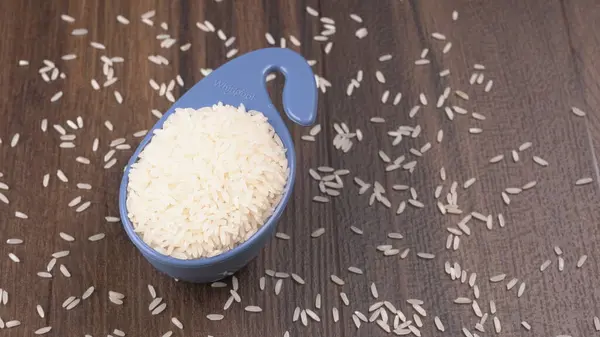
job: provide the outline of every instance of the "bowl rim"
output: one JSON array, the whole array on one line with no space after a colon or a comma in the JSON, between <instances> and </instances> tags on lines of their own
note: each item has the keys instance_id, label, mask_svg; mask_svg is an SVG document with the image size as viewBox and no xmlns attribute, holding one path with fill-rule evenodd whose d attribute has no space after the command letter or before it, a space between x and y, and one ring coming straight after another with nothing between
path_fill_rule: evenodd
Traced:
<instances>
[{"instance_id":1,"label":"bowl rim","mask_svg":"<svg viewBox=\"0 0 600 337\"><path fill-rule=\"evenodd\" d=\"M296 172L296 155L293 140L288 128L284 123L280 131L274 128L275 133L279 136L286 151L286 157L288 157L288 166L289 172L287 181L281 199L269 217L261 227L247 240L232 249L218 255L210 257L183 260L160 253L151 247L136 233L132 223L129 218L126 204L127 196L128 176L132 164L136 162L141 152L151 140L154 130L162 127L160 120L146 135L130 158L124 170L119 189L119 212L122 225L130 240L134 245L146 258L164 265L180 268L195 268L216 265L228 261L241 254L243 254L249 249L257 244L259 240L270 232L271 227L275 226L278 220L285 209L293 191ZM166 119L165 115L162 121Z\"/></svg>"}]
</instances>

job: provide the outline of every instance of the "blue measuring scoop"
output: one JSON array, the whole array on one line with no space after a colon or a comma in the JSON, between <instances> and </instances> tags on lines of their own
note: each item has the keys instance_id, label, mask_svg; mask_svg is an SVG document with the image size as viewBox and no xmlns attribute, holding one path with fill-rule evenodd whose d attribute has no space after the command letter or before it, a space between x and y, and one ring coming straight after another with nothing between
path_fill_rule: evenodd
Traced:
<instances>
[{"instance_id":1,"label":"blue measuring scoop","mask_svg":"<svg viewBox=\"0 0 600 337\"><path fill-rule=\"evenodd\" d=\"M317 89L313 72L305 59L297 53L289 49L281 48L265 48L245 54L230 61L214 71L195 85L178 100L149 131L130 159L125 169L120 187L119 196L120 217L124 228L131 241L147 260L158 270L174 278L185 281L200 283L212 282L231 275L251 261L274 235L277 223L283 212L291 196L294 184L296 171L296 157L292 138L282 118L270 100L266 87L266 77L270 72L279 71L285 75L285 86L283 92L283 102L285 113L293 122L305 126L313 124L316 118L317 100ZM233 249L213 257L186 260L178 259L159 253L146 244L136 232L129 218L126 204L128 180L131 165L137 161L140 153L151 140L155 130L162 128L164 122L178 108L190 108L197 109L214 105L220 103L237 107L243 103L247 110L260 111L265 115L284 145L289 168L289 177L281 199L270 218L266 222L251 238Z\"/></svg>"}]
</instances>

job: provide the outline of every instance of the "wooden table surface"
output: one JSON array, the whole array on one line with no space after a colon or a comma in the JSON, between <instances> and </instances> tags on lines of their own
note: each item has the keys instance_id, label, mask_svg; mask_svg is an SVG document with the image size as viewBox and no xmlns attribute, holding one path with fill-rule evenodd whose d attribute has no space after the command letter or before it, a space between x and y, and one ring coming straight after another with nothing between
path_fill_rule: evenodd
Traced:
<instances>
[{"instance_id":1,"label":"wooden table surface","mask_svg":"<svg viewBox=\"0 0 600 337\"><path fill-rule=\"evenodd\" d=\"M0 77L0 180L11 188L0 191L11 203L0 203L1 241L19 238L23 245L1 244L0 285L10 296L0 311L2 321L19 320L22 325L0 331L1 336L31 336L39 327L52 326L49 336L105 336L117 328L132 336L159 336L171 330L174 336L283 336L286 330L293 336L382 336L387 334L375 321L356 328L352 316L356 310L369 316L369 305L387 300L416 324L414 309L407 299L423 300L422 336L463 336L463 327L480 336L595 336L594 316L600 315L598 226L600 219L597 151L600 145L600 36L600 7L594 0L420 1L379 0L235 1L4 1L0 2L0 62L4 65ZM315 62L313 72L332 84L319 94L318 123L323 127L314 142L300 140L310 129L289 124L296 146L299 165L294 194L277 228L291 240L273 239L257 259L238 273L241 301L223 312L231 284L220 289L178 282L154 270L134 248L118 222L107 222L105 216L118 216L117 193L123 168L133 150L116 150L114 167L104 168L111 141L122 137L135 149L140 139L133 134L151 127L157 120L151 109L166 111L171 103L148 84L150 79L167 84L179 74L185 84L172 90L175 99L204 77L199 69L220 67L233 47L241 53L268 46L265 32ZM313 202L320 185L307 172L320 166L349 170L340 195L323 204ZM475 299L475 289L445 273L446 262L476 275L480 310L489 314L481 333L475 328L480 319L470 304L455 304L456 297ZM470 211L493 217L492 230L475 217L467 223L471 235L461 235L458 250L446 249L447 227L455 227ZM343 123L365 136L346 153L333 147L334 123ZM307 4L335 21L331 53L324 52L327 43L313 40L323 29L323 23L305 11ZM266 275L266 290L259 290L259 280L268 269L300 275L307 283L302 286L287 278L278 297L274 292L275 278ZM454 181L460 214L440 214L433 192L441 184L443 205ZM369 201L373 188L361 195L353 177L382 185L392 208ZM113 67L116 83L94 91L89 81L106 82L101 55L125 59ZM407 162L417 160L412 173L402 168L388 172L377 151L382 150L393 159L405 154ZM388 133L401 126L420 127L421 133L394 146ZM152 284L168 306L162 314L152 316L147 285ZM410 192L392 190L398 183L413 187L423 208L409 205L397 216L397 207L412 198ZM79 297L92 284L96 293L69 311L60 306L70 295ZM228 48L215 32L203 32L195 23L206 20L235 40ZM322 321L292 322L295 307L312 309ZM70 255L58 259L50 280L39 277L56 251L70 250ZM60 125L76 137L73 148L60 148L61 138L52 125ZM537 186L510 196L510 206L504 203L501 194L506 188L519 188L533 180ZM269 84L275 104L280 108L281 76ZM79 213L67 204L78 195L91 206ZM388 244L409 255L385 256L376 246ZM57 79L52 80L53 68L47 68L48 82L39 73L46 59L55 63ZM349 97L347 88L360 69L365 77ZM109 290L125 294L123 306L109 302ZM467 114L454 113L453 121L447 117L444 106L466 108ZM171 48L161 48L160 33L177 39ZM420 103L420 92L429 100L412 119L408 112ZM157 65L147 60L150 55L164 55L170 65ZM447 86L453 90L439 109L435 104ZM82 117L84 127L74 131L66 122ZM155 9L151 27L140 19L143 13ZM474 72L483 74L483 84L468 83ZM263 313L244 312L246 305L261 305ZM415 65L425 47L429 64ZM206 314L225 314L223 321L208 321ZM185 326L181 332L169 320L177 316ZM413 153L429 142L432 147L420 157ZM105 239L92 243L86 238L105 232ZM330 280L333 273L347 282L341 287ZM87 28L87 36L72 36L73 29ZM363 26L369 34L360 40L354 33ZM401 241L386 238L389 232L402 233ZM331 310L338 307L341 321L334 323ZM350 265L364 270L363 276L348 272ZM435 315L444 324L446 332L436 330ZM588 114L584 118L571 112L574 105ZM493 284L489 278L506 273L506 279ZM316 239L310 234L321 226L326 232ZM351 305L343 305L339 292L346 292ZM533 155L549 162L546 167L534 163ZM59 237L60 231L75 237L71 243ZM58 270L61 263L71 272L69 279ZM374 299L369 288L375 283L380 299ZM575 265L583 254L589 257L580 269ZM416 253L434 253L432 260L419 258ZM92 48L92 41L106 45L106 51ZM477 181L466 190L462 185L473 176ZM590 177L594 181L577 187L576 181ZM509 291L505 285L515 277L519 282ZM117 22L119 13L131 21L128 25ZM75 160L78 155L90 159L88 166ZM90 183L92 190L78 189L77 183ZM351 12L362 17L362 24L350 19ZM74 23L61 20L62 13L74 17ZM300 48L291 43L290 34L300 39ZM37 303L46 311L43 319L36 312ZM56 170L62 170L69 182L58 179ZM501 324L501 333L495 333L494 316ZM461 99L454 90L466 92L470 100ZM404 96L396 106L392 102L399 91ZM386 78L381 84L374 74L379 70ZM322 299L321 310L314 307L318 293ZM446 42L432 37L433 32L444 34ZM503 154L501 162L489 163L490 158ZM350 231L351 225L363 230L363 236ZM552 262L544 272L539 269L546 259ZM75 53L75 60L61 60L61 56ZM387 103L381 103L385 90L391 91ZM371 123L372 117L382 117L386 123ZM64 92L59 101L50 101L58 91ZM390 61L377 60L386 53L393 55ZM494 83L489 93L483 90L490 79ZM122 104L116 103L115 90L123 96ZM21 261L15 264L7 254L14 253ZM14 216L17 211L28 214L27 220ZM532 142L530 149L517 150L525 142ZM94 139L99 138L98 151L91 150ZM473 111L486 117L484 121L472 117ZM444 130L442 142L436 141L438 130ZM42 120L47 119L48 131L41 131ZM446 170L446 181L440 180L440 168ZM523 281L526 285L521 297L516 296ZM451 50L443 54L445 43L452 42ZM15 146L10 146L15 134L21 135ZM50 176L47 188L42 185L45 174ZM493 300L497 309L494 315L488 303ZM470 133L470 128L481 128L483 133ZM564 271L559 271L559 258L564 260ZM501 229L498 214L506 220ZM387 310L392 327L394 314ZM529 322L529 333L520 323ZM187 52L179 48L191 42ZM438 74L448 68L448 77Z\"/></svg>"}]
</instances>

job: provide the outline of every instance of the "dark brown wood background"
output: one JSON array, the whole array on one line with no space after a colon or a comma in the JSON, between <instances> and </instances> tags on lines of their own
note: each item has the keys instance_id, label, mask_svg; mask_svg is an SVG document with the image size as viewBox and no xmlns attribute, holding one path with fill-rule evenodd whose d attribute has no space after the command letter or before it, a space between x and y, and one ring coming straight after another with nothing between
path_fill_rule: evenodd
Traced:
<instances>
[{"instance_id":1,"label":"dark brown wood background","mask_svg":"<svg viewBox=\"0 0 600 337\"><path fill-rule=\"evenodd\" d=\"M383 0L237 1L28 1L0 1L0 90L0 180L9 185L10 205L0 204L1 240L19 236L26 242L18 246L1 245L0 287L10 292L9 304L0 308L0 318L22 320L22 326L0 332L4 336L27 336L40 327L52 325L51 336L103 336L118 328L133 336L159 336L172 329L175 336L281 336L288 329L292 336L376 336L385 334L375 323L355 328L350 317L354 310L366 311L372 302L368 286L375 281L382 299L386 299L413 316L406 298L421 298L428 313L422 336L442 336L434 327L433 316L439 316L446 326L445 336L460 336L463 325L472 330L478 320L469 306L452 303L457 296L473 297L470 288L448 278L443 267L447 260L478 274L482 310L489 311L488 300L496 300L503 336L593 336L593 317L600 314L598 279L599 202L597 150L600 144L600 60L600 7L596 0L416 1ZM162 83L180 74L188 87L202 78L199 68L215 68L225 62L226 49L216 35L202 32L195 24L206 19L236 40L240 53L267 46L264 34L269 31L276 39L294 34L302 41L301 54L317 61L313 71L333 83L327 94L320 94L318 122L324 127L315 144L299 140L309 130L291 125L300 166L294 196L277 228L293 237L290 241L273 240L258 258L240 273L242 304L234 304L222 322L208 322L206 314L221 312L229 291L202 285L181 284L153 270L128 240L119 223L106 223L104 216L118 216L117 194L122 168L132 151L118 151L118 165L104 171L102 158L113 138L126 137L129 144L138 145L132 133L151 127L156 120L149 111L154 108L165 111L170 104L147 84L151 77ZM448 173L447 185L477 176L477 182L466 192L459 186L459 199L462 210L504 215L508 226L487 231L483 223L472 222L473 235L462 239L459 251L445 251L446 226L455 225L460 216L442 216L436 208L433 193L442 165ZM351 177L383 183L395 208L409 194L390 191L393 184L413 185L426 207L420 210L409 206L400 216L378 204L368 208L369 193L359 196ZM308 169L323 165L350 169L342 195L327 205L310 202L319 187L308 177ZM472 98L462 106L488 116L484 122L460 115L451 123L434 104L446 85L468 92ZM434 143L412 175L402 170L386 174L377 153L380 148L395 157L428 141ZM93 91L89 79L102 77L100 52L89 47L91 40L106 44L108 56L123 56L126 62L115 66L118 81L112 88ZM40 119L63 125L81 114L86 127L76 132L76 149L59 149L59 136L51 127L47 133L40 132ZM334 121L362 130L366 138L345 155L332 147ZM324 44L311 40L321 30L318 20L304 12L307 4L336 21L333 52L324 55ZM308 280L304 287L287 280L279 297L273 294L274 280L267 278L267 289L261 293L257 282L267 268L296 273ZM295 306L312 308L317 292L323 295L322 321L305 327L291 319ZM55 268L51 281L37 277L55 251L67 249L72 253L61 261L71 270L72 278L65 278ZM394 230L406 236L394 246L412 249L408 258L384 257L375 249ZM401 125L422 125L424 136L392 148L387 132ZM467 83L474 63L486 65L485 75L495 83L490 94ZM521 299L503 283L491 284L488 277L501 273L527 282L527 289ZM37 73L44 59L53 60L68 78L48 84ZM146 284L152 284L169 305L164 313L151 317ZM513 197L510 207L503 204L499 193L508 186L519 186L533 179L539 183L534 189ZM78 296L92 284L97 292L74 310L66 311L60 305L70 295ZM167 32L179 41L170 49L159 48L160 21L170 24ZM418 102L418 93L427 93L430 103L414 120L408 118L408 110ZM77 195L93 202L88 211L78 214L66 204ZM347 84L360 68L366 79L349 99L345 93ZM360 14L370 34L360 41L353 35L360 25L350 20L349 13ZM379 102L385 89L405 94L399 106ZM526 141L534 143L517 164L510 160L510 151ZM443 32L454 45L447 55L440 53L444 43L430 38L433 31ZM110 289L127 295L122 307L109 303L107 293ZM172 64L160 68L146 60L150 54L163 54ZM140 14L156 8L155 27L141 23ZM431 65L414 66L423 48L430 48ZM554 245L564 250L565 271L558 272ZM329 280L330 273L342 276L348 283L340 289ZM274 101L279 104L282 81L271 82ZM551 163L545 169L532 163L531 155L539 155ZM262 314L247 314L242 307L252 304L263 307ZM385 86L375 81L374 74L379 68L388 78ZM572 105L587 111L587 118L576 117L569 111ZM351 275L346 270L351 264L365 270L365 276ZM101 231L108 237L93 244L85 238ZM503 152L507 159L499 164L488 164L489 158ZM341 308L341 322L332 323L331 307ZM310 233L321 226L327 229L322 238L310 239ZM338 293L342 290L348 294L352 306L342 306ZM61 168L71 181L60 184L54 174ZM186 328L179 332L168 319L178 316ZM88 36L71 37L73 28L88 28ZM434 252L435 260L417 259L416 252ZM581 254L590 255L583 269L574 268ZM125 98L121 106L114 101L112 90L118 89ZM38 318L34 307L39 303L46 309L46 319ZM574 186L581 177L594 177L594 184ZM61 231L77 237L71 244L58 238ZM78 181L93 184L92 191L76 190ZM433 142L440 127L446 133L442 145ZM50 97L61 89L65 94L59 102L50 103ZM119 13L132 20L126 27L115 20ZM554 262L543 274L538 269L546 258ZM386 117L387 124L370 124L372 116ZM17 131L22 137L16 148L8 144ZM90 166L75 162L76 155L92 159ZM91 152L93 138L100 137L100 151ZM60 61L61 55L75 52L77 60ZM51 173L50 187L42 188L42 176ZM469 135L468 127L483 127L483 134ZM366 233L358 237L348 229L354 224ZM22 259L17 265L6 257L11 251ZM489 318L484 336L496 335ZM377 62L380 54L393 54L390 62ZM61 13L75 17L75 24L60 20ZM449 67L451 76L440 79L437 72ZM14 211L27 212L29 220L16 219ZM178 46L191 41L191 50L181 53ZM111 133L102 124L108 119L116 126ZM529 333L519 325L524 319L533 327ZM30 60L27 67L16 66L19 59ZM453 9L461 15L455 23L450 17Z\"/></svg>"}]
</instances>

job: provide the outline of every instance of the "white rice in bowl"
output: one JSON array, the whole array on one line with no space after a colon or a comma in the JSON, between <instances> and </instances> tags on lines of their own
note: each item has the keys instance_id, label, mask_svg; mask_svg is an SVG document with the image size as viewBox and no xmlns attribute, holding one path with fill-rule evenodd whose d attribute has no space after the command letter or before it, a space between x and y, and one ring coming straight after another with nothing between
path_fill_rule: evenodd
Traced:
<instances>
[{"instance_id":1,"label":"white rice in bowl","mask_svg":"<svg viewBox=\"0 0 600 337\"><path fill-rule=\"evenodd\" d=\"M281 199L289 174L289 169L283 144L264 115L257 111L246 111L242 105L240 108L220 104L199 109L178 109L168 117L162 128L155 130L153 137L140 154L137 162L133 164L128 175L127 198L128 216L135 230L148 245L160 253L181 259L189 259L215 256L232 249L250 238L265 222Z\"/></svg>"}]
</instances>

